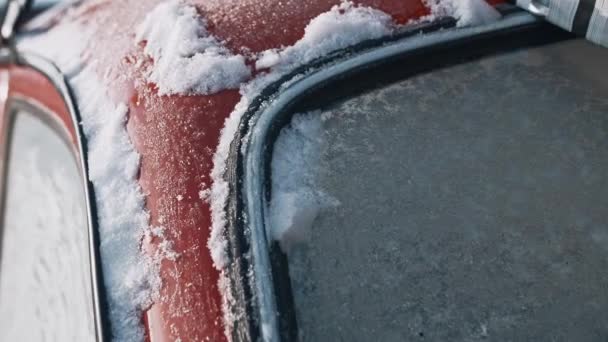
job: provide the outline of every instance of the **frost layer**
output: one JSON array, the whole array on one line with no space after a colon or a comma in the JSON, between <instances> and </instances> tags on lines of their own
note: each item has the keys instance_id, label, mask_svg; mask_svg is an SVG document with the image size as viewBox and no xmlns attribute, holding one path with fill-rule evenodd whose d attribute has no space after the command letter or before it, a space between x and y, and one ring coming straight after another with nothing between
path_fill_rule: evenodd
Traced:
<instances>
[{"instance_id":1,"label":"frost layer","mask_svg":"<svg viewBox=\"0 0 608 342\"><path fill-rule=\"evenodd\" d=\"M199 16L195 7L183 4L178 0L171 0L160 4L146 16L145 20L138 27L136 41L145 43L144 52L154 60L153 66L149 70L148 79L157 85L160 95L177 94L211 94L221 90L238 88L241 83L250 77L250 71L245 62L245 58L240 55L234 55L217 39L206 30L206 20Z\"/></svg>"},{"instance_id":2,"label":"frost layer","mask_svg":"<svg viewBox=\"0 0 608 342\"><path fill-rule=\"evenodd\" d=\"M139 156L130 141L125 126L128 106L111 102L107 93L107 87L98 77L93 65L83 63L82 56L86 42L92 37L85 27L75 23L63 23L41 36L24 37L18 44L18 49L39 54L54 62L65 75L73 91L82 119L81 124L88 144L89 179L94 185L99 229L101 259L113 339L117 341L144 341L144 331L141 321L142 310L150 305L159 288L158 262L142 253L140 244L148 229L149 215L145 209L144 196L138 183Z\"/></svg>"}]
</instances>

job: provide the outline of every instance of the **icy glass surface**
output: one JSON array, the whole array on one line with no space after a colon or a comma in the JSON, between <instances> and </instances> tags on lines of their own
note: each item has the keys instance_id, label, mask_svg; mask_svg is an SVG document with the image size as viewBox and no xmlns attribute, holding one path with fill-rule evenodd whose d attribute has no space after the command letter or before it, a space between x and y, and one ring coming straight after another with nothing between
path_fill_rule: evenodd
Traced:
<instances>
[{"instance_id":1,"label":"icy glass surface","mask_svg":"<svg viewBox=\"0 0 608 342\"><path fill-rule=\"evenodd\" d=\"M305 184L316 183L314 191L298 188L307 202L317 193L332 199L332 205L322 207L310 227L297 227L298 240L281 241L287 249L301 341L600 341L608 337L608 97L608 52L581 41L570 41L498 56L430 72L330 106L312 113L320 123L316 125L298 115L293 125L285 129L278 141L293 150L279 155L305 158L293 164L308 169L292 171L306 176ZM273 179L273 191L288 188L289 177ZM273 162L273 176L290 165L287 159ZM318 144L319 157L301 153L315 149L306 144ZM280 206L286 210L298 210L298 205ZM298 213L284 212L291 217L298 217Z\"/></svg>"},{"instance_id":2,"label":"icy glass surface","mask_svg":"<svg viewBox=\"0 0 608 342\"><path fill-rule=\"evenodd\" d=\"M17 112L12 132L6 187L6 206L1 228L2 242L0 253L0 341L95 341L87 233L85 198L80 174L72 151L56 132L36 117L25 112Z\"/></svg>"}]
</instances>

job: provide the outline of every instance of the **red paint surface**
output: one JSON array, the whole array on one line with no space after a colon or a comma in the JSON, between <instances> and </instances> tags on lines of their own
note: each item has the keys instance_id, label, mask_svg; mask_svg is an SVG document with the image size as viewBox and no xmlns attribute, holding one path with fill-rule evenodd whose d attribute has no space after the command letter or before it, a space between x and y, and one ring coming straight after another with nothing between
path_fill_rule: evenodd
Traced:
<instances>
[{"instance_id":1,"label":"red paint surface","mask_svg":"<svg viewBox=\"0 0 608 342\"><path fill-rule=\"evenodd\" d=\"M61 95L50 81L43 75L33 69L16 66L12 66L3 70L8 70L9 76L9 80L8 97L22 98L46 111L64 127L66 132L72 141L74 149L77 151L76 134L69 111Z\"/></svg>"},{"instance_id":2,"label":"red paint surface","mask_svg":"<svg viewBox=\"0 0 608 342\"><path fill-rule=\"evenodd\" d=\"M158 96L153 86L147 83L137 62L143 60L142 47L134 44L134 34L137 25L160 0L140 1L102 0L81 5L62 19L79 21L95 31L95 39L90 41L84 57L97 62L100 75L107 74L112 83L111 94L114 101L127 103L129 107L128 133L141 157L140 184L145 194L147 207L151 214L151 226L164 226L167 239L173 242L173 249L181 256L175 261L164 260L161 268L162 286L160 299L147 311L145 320L148 330L148 339L152 341L174 341L179 337L184 341L225 341L221 307L222 296L218 288L219 273L213 266L207 245L211 224L209 206L199 198L198 192L210 184L209 176L212 166L212 159L224 121L241 97L235 89L208 96ZM291 45L302 37L305 27L311 19L341 2L334 0L192 0L199 10L209 21L209 31L222 40L236 53L243 51L258 52L268 49ZM402 23L429 13L420 0L361 0L354 2L377 8L391 14L397 23ZM153 254L159 241L153 241L144 247ZM14 89L28 91L17 82ZM48 106L56 106L53 101L49 99ZM26 79L26 75L18 74L18 78Z\"/></svg>"}]
</instances>

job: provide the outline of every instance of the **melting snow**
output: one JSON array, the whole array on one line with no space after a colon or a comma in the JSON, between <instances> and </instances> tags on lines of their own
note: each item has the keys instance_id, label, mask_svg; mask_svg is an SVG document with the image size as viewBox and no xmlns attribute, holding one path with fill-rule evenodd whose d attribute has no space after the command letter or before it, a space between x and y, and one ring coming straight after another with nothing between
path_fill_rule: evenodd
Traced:
<instances>
[{"instance_id":1,"label":"melting snow","mask_svg":"<svg viewBox=\"0 0 608 342\"><path fill-rule=\"evenodd\" d=\"M153 59L153 65L149 71L148 79L156 84L161 95L176 94L210 94L225 89L238 88L240 84L250 77L250 70L245 63L245 58L240 55L234 55L217 39L208 33L205 19L199 15L195 7L184 4L178 0L171 0L160 4L148 14L137 30L136 43L145 42L144 52Z\"/></svg>"}]
</instances>

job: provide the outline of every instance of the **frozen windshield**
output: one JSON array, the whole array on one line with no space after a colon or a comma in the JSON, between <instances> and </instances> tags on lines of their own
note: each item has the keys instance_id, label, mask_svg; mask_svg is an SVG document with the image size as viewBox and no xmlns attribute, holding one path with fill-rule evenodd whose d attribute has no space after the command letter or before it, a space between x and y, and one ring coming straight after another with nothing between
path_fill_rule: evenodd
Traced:
<instances>
[{"instance_id":1,"label":"frozen windshield","mask_svg":"<svg viewBox=\"0 0 608 342\"><path fill-rule=\"evenodd\" d=\"M3 216L0 220L0 341L95 341L92 286L88 243L86 206L81 174L74 157L74 153L57 133L37 116L27 111L18 110L10 132L9 156L7 166L5 201Z\"/></svg>"},{"instance_id":2,"label":"frozen windshield","mask_svg":"<svg viewBox=\"0 0 608 342\"><path fill-rule=\"evenodd\" d=\"M299 333L302 341L509 341L585 341L605 339L608 334L608 205L608 50L577 40L511 53L441 69L393 84L312 112L297 114L275 143L272 165L272 195L269 218L270 233L287 253Z\"/></svg>"}]
</instances>

